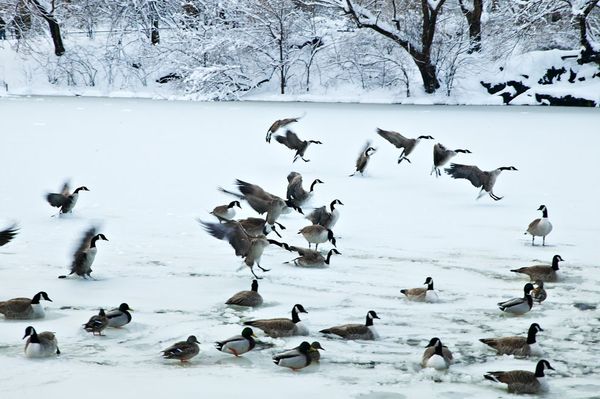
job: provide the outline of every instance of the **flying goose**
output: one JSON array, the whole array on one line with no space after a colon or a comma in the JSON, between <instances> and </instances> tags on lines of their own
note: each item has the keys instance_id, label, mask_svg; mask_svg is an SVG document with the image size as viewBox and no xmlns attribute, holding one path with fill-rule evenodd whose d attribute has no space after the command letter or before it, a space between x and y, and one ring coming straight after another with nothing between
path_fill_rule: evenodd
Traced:
<instances>
[{"instance_id":1,"label":"flying goose","mask_svg":"<svg viewBox=\"0 0 600 399\"><path fill-rule=\"evenodd\" d=\"M442 370L446 369L450 366L453 361L453 357L451 351L447 347L443 345L440 339L434 336L429 342L423 354L421 362L421 368L433 368L437 370Z\"/></svg>"},{"instance_id":2,"label":"flying goose","mask_svg":"<svg viewBox=\"0 0 600 399\"><path fill-rule=\"evenodd\" d=\"M198 344L200 344L194 335L190 335L186 341L180 341L167 348L161 352L163 357L167 359L175 359L179 360L183 363L196 356L199 352L199 348Z\"/></svg>"},{"instance_id":3,"label":"flying goose","mask_svg":"<svg viewBox=\"0 0 600 399\"><path fill-rule=\"evenodd\" d=\"M497 178L503 170L517 170L514 166L506 167L500 167L491 171L482 171L477 166L471 165L464 165L452 163L449 168L445 169L446 173L456 179L466 179L470 181L472 185L481 189L477 197L477 199L481 198L486 191L490 196L490 197L496 201L500 200L504 197L497 197L493 192L493 188Z\"/></svg>"},{"instance_id":4,"label":"flying goose","mask_svg":"<svg viewBox=\"0 0 600 399\"><path fill-rule=\"evenodd\" d=\"M420 302L435 302L438 300L438 296L435 290L432 277L427 277L424 283L428 287L421 287L417 288L405 289L399 291L406 296L410 300Z\"/></svg>"},{"instance_id":5,"label":"flying goose","mask_svg":"<svg viewBox=\"0 0 600 399\"><path fill-rule=\"evenodd\" d=\"M267 236L270 232L274 232L278 237L282 237L275 227L277 225L281 229L285 231L286 227L276 221L273 225L269 225L266 220L267 219L250 217L245 219L239 219L238 221L248 234L254 236L263 235Z\"/></svg>"},{"instance_id":6,"label":"flying goose","mask_svg":"<svg viewBox=\"0 0 600 399\"><path fill-rule=\"evenodd\" d=\"M45 312L44 307L40 304L40 300L52 301L48 296L46 292L42 291L35 294L31 299L27 298L16 298L0 302L0 312L4 315L6 319L16 319L20 320L31 319L36 319L45 317Z\"/></svg>"},{"instance_id":7,"label":"flying goose","mask_svg":"<svg viewBox=\"0 0 600 399\"><path fill-rule=\"evenodd\" d=\"M356 170L349 176L351 177L358 173L363 175L371 156L377 150L370 145L370 141L368 141L357 159L355 164Z\"/></svg>"},{"instance_id":8,"label":"flying goose","mask_svg":"<svg viewBox=\"0 0 600 399\"><path fill-rule=\"evenodd\" d=\"M56 337L54 333L46 331L38 334L32 326L28 326L25 330L25 334L22 339L28 338L26 342L24 350L26 357L33 358L49 357L60 354Z\"/></svg>"},{"instance_id":9,"label":"flying goose","mask_svg":"<svg viewBox=\"0 0 600 399\"><path fill-rule=\"evenodd\" d=\"M318 245L325 242L330 241L335 248L336 246L336 240L332 230L317 224L313 225L310 225L303 228L297 233L302 234L309 244L309 250L312 243L316 244L315 249L318 249Z\"/></svg>"},{"instance_id":10,"label":"flying goose","mask_svg":"<svg viewBox=\"0 0 600 399\"><path fill-rule=\"evenodd\" d=\"M272 358L275 364L282 367L287 367L295 371L306 367L312 363L312 359L314 355L311 355L311 344L304 340L298 347L298 348L275 355Z\"/></svg>"},{"instance_id":11,"label":"flying goose","mask_svg":"<svg viewBox=\"0 0 600 399\"><path fill-rule=\"evenodd\" d=\"M279 129L298 121L301 117L295 117L293 118L286 118L278 120L275 121L269 128L267 132L266 139L266 143L270 143L271 138L272 134L279 130Z\"/></svg>"},{"instance_id":12,"label":"flying goose","mask_svg":"<svg viewBox=\"0 0 600 399\"><path fill-rule=\"evenodd\" d=\"M551 232L553 227L551 223L548 218L548 211L546 205L541 205L537 210L543 212L542 218L538 218L532 221L529 225L525 234L532 234L532 246L535 245L534 241L536 236L540 236L543 237L543 246L545 246L545 239L547 235Z\"/></svg>"},{"instance_id":13,"label":"flying goose","mask_svg":"<svg viewBox=\"0 0 600 399\"><path fill-rule=\"evenodd\" d=\"M312 195L316 184L324 182L319 179L316 179L311 183L309 191L306 191L302 186L303 180L301 174L296 172L292 172L287 176L288 184L286 194L287 200L297 207L302 206Z\"/></svg>"},{"instance_id":14,"label":"flying goose","mask_svg":"<svg viewBox=\"0 0 600 399\"><path fill-rule=\"evenodd\" d=\"M552 261L552 265L536 265L527 267L523 267L516 269L511 269L512 272L524 274L528 275L531 281L539 280L545 282L553 282L557 281L558 277L557 272L559 269L559 262L565 260L559 255L554 255Z\"/></svg>"},{"instance_id":15,"label":"flying goose","mask_svg":"<svg viewBox=\"0 0 600 399\"><path fill-rule=\"evenodd\" d=\"M308 163L310 160L304 158L305 153L307 149L310 144L322 144L322 141L310 140L302 140L293 132L289 130L285 131L285 136L279 135L275 136L276 141L295 151L296 151L293 161L294 162L299 158Z\"/></svg>"},{"instance_id":16,"label":"flying goose","mask_svg":"<svg viewBox=\"0 0 600 399\"><path fill-rule=\"evenodd\" d=\"M264 268L259 264L264 250L269 244L274 244L289 249L288 245L271 239L267 239L264 235L253 236L248 234L239 222L231 221L224 223L210 223L199 220L207 232L216 238L223 240L227 240L234 249L236 256L242 257L245 263L250 269L255 278L260 279L254 272L253 267L255 263L261 270L265 272L270 270Z\"/></svg>"},{"instance_id":17,"label":"flying goose","mask_svg":"<svg viewBox=\"0 0 600 399\"><path fill-rule=\"evenodd\" d=\"M539 303L543 302L547 298L547 294L545 289L544 288L544 282L540 280L536 280L535 283L535 287L532 292L532 296L533 300Z\"/></svg>"},{"instance_id":18,"label":"flying goose","mask_svg":"<svg viewBox=\"0 0 600 399\"><path fill-rule=\"evenodd\" d=\"M251 290L249 291L241 291L235 294L230 298L226 302L227 305L232 305L248 307L254 307L262 305L263 301L262 296L258 292L258 282L256 279L252 281Z\"/></svg>"},{"instance_id":19,"label":"flying goose","mask_svg":"<svg viewBox=\"0 0 600 399\"><path fill-rule=\"evenodd\" d=\"M71 266L71 271L69 275L75 274L84 278L91 277L90 275L92 271L91 267L95 259L97 252L96 241L101 240L108 241L105 235L101 233L97 234L97 229L94 226L84 233L79 246L73 256L73 260ZM66 275L62 275L58 278L66 278Z\"/></svg>"},{"instance_id":20,"label":"flying goose","mask_svg":"<svg viewBox=\"0 0 600 399\"><path fill-rule=\"evenodd\" d=\"M309 334L308 330L301 321L298 316L298 313L308 313L301 304L296 304L292 310L292 319L283 318L267 319L263 319L244 322L244 325L248 325L263 330L265 334L273 338L284 337L303 335L305 336Z\"/></svg>"},{"instance_id":21,"label":"flying goose","mask_svg":"<svg viewBox=\"0 0 600 399\"><path fill-rule=\"evenodd\" d=\"M325 258L320 252L307 248L298 247L294 246L289 246L290 250L298 253L300 256L288 262L283 263L292 263L297 266L308 267L318 267L330 264L330 259L333 253L340 255L342 254L336 249L331 249Z\"/></svg>"},{"instance_id":22,"label":"flying goose","mask_svg":"<svg viewBox=\"0 0 600 399\"><path fill-rule=\"evenodd\" d=\"M334 206L339 205L344 205L340 200L336 199L330 203L329 208L329 212L325 206L314 209L306 218L311 221L315 225L320 225L329 229L333 228L337 222L339 218L339 210Z\"/></svg>"},{"instance_id":23,"label":"flying goose","mask_svg":"<svg viewBox=\"0 0 600 399\"><path fill-rule=\"evenodd\" d=\"M102 331L107 327L109 322L104 309L100 309L98 314L91 317L87 323L83 324L84 329L88 332L92 332L93 335L97 335L102 336Z\"/></svg>"},{"instance_id":24,"label":"flying goose","mask_svg":"<svg viewBox=\"0 0 600 399\"><path fill-rule=\"evenodd\" d=\"M334 334L348 340L374 340L380 338L373 325L373 320L379 318L375 311L371 310L367 313L365 324L348 324L337 326L322 330L319 332L326 334Z\"/></svg>"},{"instance_id":25,"label":"flying goose","mask_svg":"<svg viewBox=\"0 0 600 399\"><path fill-rule=\"evenodd\" d=\"M545 376L544 371L546 369L554 370L548 361L544 360L540 360L537 364L535 373L528 371L521 370L505 371L499 371L489 372L484 375L484 378L495 382L507 384L509 393L528 394L534 394L547 391L548 387L546 382L543 377Z\"/></svg>"},{"instance_id":26,"label":"flying goose","mask_svg":"<svg viewBox=\"0 0 600 399\"><path fill-rule=\"evenodd\" d=\"M0 231L0 247L6 244L12 240L17 234L18 232L18 228L16 225L12 225L12 226Z\"/></svg>"},{"instance_id":27,"label":"flying goose","mask_svg":"<svg viewBox=\"0 0 600 399\"><path fill-rule=\"evenodd\" d=\"M418 138L414 139L407 138L397 132L393 131L388 131L378 128L377 129L377 134L378 134L396 147L403 150L402 151L398 159L398 164L400 164L402 160L406 160L410 163L412 162L406 157L411 154L414 149L421 139L434 139L432 136L426 135L419 136Z\"/></svg>"},{"instance_id":28,"label":"flying goose","mask_svg":"<svg viewBox=\"0 0 600 399\"><path fill-rule=\"evenodd\" d=\"M62 189L60 193L49 193L45 196L49 204L54 207L60 208L59 214L62 214L72 212L73 209L77 202L80 191L90 191L87 187L83 186L77 187L71 195L70 190L70 186L68 182L65 182Z\"/></svg>"},{"instance_id":29,"label":"flying goose","mask_svg":"<svg viewBox=\"0 0 600 399\"><path fill-rule=\"evenodd\" d=\"M505 312L514 314L521 315L530 311L533 305L533 301L531 293L534 287L531 283L527 283L524 287L524 298L515 298L505 301L497 303L500 309Z\"/></svg>"},{"instance_id":30,"label":"flying goose","mask_svg":"<svg viewBox=\"0 0 600 399\"><path fill-rule=\"evenodd\" d=\"M498 355L513 355L519 357L527 357L533 355L541 355L541 351L536 341L536 334L544 330L536 323L532 323L528 331L527 337L518 336L514 336L499 338L487 338L479 339L479 341L495 349Z\"/></svg>"},{"instance_id":31,"label":"flying goose","mask_svg":"<svg viewBox=\"0 0 600 399\"><path fill-rule=\"evenodd\" d=\"M236 206L241 209L241 204L237 201L233 201L226 205L221 205L214 208L210 213L216 217L220 222L228 221L232 220L235 216L236 212L234 208Z\"/></svg>"},{"instance_id":32,"label":"flying goose","mask_svg":"<svg viewBox=\"0 0 600 399\"><path fill-rule=\"evenodd\" d=\"M250 351L255 347L256 343L254 339L255 336L252 329L247 327L242 330L241 335L237 335L222 341L215 342L217 350L226 353L232 354L237 357L240 355Z\"/></svg>"},{"instance_id":33,"label":"flying goose","mask_svg":"<svg viewBox=\"0 0 600 399\"><path fill-rule=\"evenodd\" d=\"M464 149L449 150L446 147L439 143L436 143L433 148L433 155L434 163L430 175L435 172L437 177L441 176L441 172L440 167L444 166L448 161L459 153L471 153L471 151Z\"/></svg>"},{"instance_id":34,"label":"flying goose","mask_svg":"<svg viewBox=\"0 0 600 399\"><path fill-rule=\"evenodd\" d=\"M121 303L119 308L113 309L106 314L108 321L108 327L118 328L122 327L131 322L132 316L129 312L134 310L130 308L127 303Z\"/></svg>"}]
</instances>

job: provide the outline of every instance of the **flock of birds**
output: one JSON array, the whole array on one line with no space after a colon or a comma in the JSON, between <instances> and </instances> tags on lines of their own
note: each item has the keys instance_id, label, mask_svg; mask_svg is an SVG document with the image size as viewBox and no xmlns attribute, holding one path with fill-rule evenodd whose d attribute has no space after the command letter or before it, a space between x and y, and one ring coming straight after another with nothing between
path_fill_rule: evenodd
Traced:
<instances>
[{"instance_id":1,"label":"flock of birds","mask_svg":"<svg viewBox=\"0 0 600 399\"><path fill-rule=\"evenodd\" d=\"M217 206L210 212L217 222L199 221L206 231L217 239L228 241L236 256L242 258L254 277L250 290L237 293L226 301L227 305L244 308L261 306L264 300L258 292L258 280L262 278L255 273L254 265L264 272L270 271L261 265L262 252L272 244L297 255L288 262L300 267L323 267L329 265L332 255L341 255L336 246L336 237L333 231L340 215L337 207L344 204L336 199L304 216L311 223L297 231L308 243L308 248L292 245L267 237L272 233L283 239L280 231L286 229L278 220L281 215L295 211L304 215L302 208L310 200L316 185L324 183L316 178L305 190L301 173L291 172L287 177L287 188L285 198L269 193L258 185L237 179L235 192L220 187L219 191L235 197L230 203ZM246 321L240 335L216 342L216 350L238 356L255 349L257 343L253 328L261 330L270 337L308 336L309 332L300 319L299 314L308 312L300 303L291 308L291 318L277 318ZM510 270L528 276L533 283L524 284L524 296L497 303L502 312L519 315L529 312L535 302L541 303L548 297L543 283L557 281L561 255L554 255L551 265L537 265ZM547 389L543 377L546 369L553 369L547 360L539 360L534 372L521 370L487 372L485 379L507 384L509 392L522 393L538 393ZM517 357L540 356L541 352L536 341L536 333L543 331L539 324L532 323L526 336L487 338L479 340L494 349L500 355L513 355ZM466 179L479 189L478 199L487 193L494 201L502 199L493 192L494 184L503 170L518 170L512 166L483 171L476 166L453 163L444 171L454 179ZM63 275L58 278L66 278L74 274L85 279L91 278L92 268L96 255L98 241L108 241L105 235L92 226L84 234L73 256L69 275ZM43 318L45 314L41 301L52 301L46 292L39 292L31 298L15 298L0 302L0 312L6 319L27 320ZM268 130L266 141L270 142L274 134L276 141L294 151L294 162L298 159L309 162L305 154L311 144L323 144L316 140L302 140L288 127L300 118L289 118L276 121ZM304 340L299 346L274 355L272 359L276 365L297 370L319 361L323 348L318 341L310 343ZM379 338L373 321L380 318L374 310L368 310L364 323L333 326L319 331L325 336L335 336L349 340L374 340ZM119 307L106 312L103 308L82 327L94 335L101 335L106 328L120 328L133 321L128 303L122 303ZM29 357L48 357L60 354L55 334L47 331L38 333L32 325L25 328L25 355ZM435 336L427 344L420 363L423 368L429 367L439 370L447 369L453 362L452 351ZM377 134L401 150L397 163L411 162L409 158L421 140L432 140L432 136L422 136L412 139L393 131L377 129ZM59 215L72 212L82 191L90 191L84 185L71 192L70 185L65 183L60 193L49 193L46 198L50 205L59 209ZM177 342L162 351L163 358L187 362L199 353L199 342L193 334L184 341ZM542 237L542 246L552 230L547 207L542 204L538 209L543 215L530 223L525 234L531 234L533 246L537 237ZM399 291L409 300L434 303L438 298L432 277L427 277L422 287L406 289ZM433 146L433 166L430 174L441 177L441 170L457 153L469 154L470 150L462 149L450 150L438 143ZM350 176L363 173L376 150L368 141L356 161L355 170ZM235 220L236 208L241 208L241 200L245 202L261 216ZM18 227L14 225L0 232L0 247L8 243L18 234ZM318 245L329 243L334 247L322 253Z\"/></svg>"}]
</instances>

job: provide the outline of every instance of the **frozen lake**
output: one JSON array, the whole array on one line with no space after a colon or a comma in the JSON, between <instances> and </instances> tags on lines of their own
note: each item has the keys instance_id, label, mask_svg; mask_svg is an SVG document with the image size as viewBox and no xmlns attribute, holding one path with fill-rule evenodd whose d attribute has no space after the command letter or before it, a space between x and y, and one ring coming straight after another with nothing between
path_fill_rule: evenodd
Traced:
<instances>
[{"instance_id":1,"label":"frozen lake","mask_svg":"<svg viewBox=\"0 0 600 399\"><path fill-rule=\"evenodd\" d=\"M32 98L0 98L0 158L4 164L0 203L1 228L16 220L22 229L14 241L0 248L0 300L48 292L47 317L38 321L7 321L0 318L0 353L2 398L50 398L200 395L211 397L272 397L305 398L309 394L332 398L510 398L505 386L483 380L485 371L520 369L533 371L538 358L524 359L496 355L477 339L525 334L532 321L543 326L537 340L556 371L546 373L550 388L547 398L598 398L600 311L576 309L575 302L597 305L600 300L600 220L597 209L600 187L595 165L600 147L600 112L596 109L497 107L456 107L283 103L198 103L121 99L36 97ZM259 283L265 304L259 309L240 311L223 305L232 294L250 287L251 275L227 243L210 237L195 220L214 221L207 211L232 199L216 190L218 185L233 190L236 177L259 185L273 193L284 197L289 171L302 172L306 186L317 177L326 183L316 187L312 205L320 206L340 198L340 219L334 230L342 256L333 257L330 268L306 269L283 264L295 256L277 248L267 248L261 265L271 269ZM213 342L240 333L243 320L288 316L295 303L302 303L309 313L301 317L311 330L309 341L319 340L324 348L321 363L295 373L271 364L272 353L298 345L304 338L270 339L257 330L260 339L275 346L234 358L214 350ZM476 202L477 189L468 182L430 176L432 146L437 141L451 148L468 148L473 154L459 154L453 161L489 169L513 165L519 170L502 172L494 191L505 199L494 203L487 195ZM549 261L555 253L563 257L561 282L546 284L548 299L521 317L509 317L498 310L496 302L521 295L527 279L508 270ZM71 253L83 231L96 222L110 241L100 243L93 269L96 281L55 278L68 270ZM292 162L293 152L274 141L265 144L265 131L275 119L305 115L292 129L301 137L323 141L307 150L308 163ZM134 309L133 322L123 329L105 329L105 337L93 337L80 326L101 307L112 308L125 301ZM56 359L34 360L24 358L22 335L27 325L57 333L62 355ZM318 330L339 324L361 322L370 308L381 316L375 325L381 337L379 341L343 341L322 336ZM67 177L74 186L86 185L91 191L82 193L72 216L57 218L44 199L45 192L58 190ZM453 351L457 362L445 373L420 370L419 363L425 344L436 335ZM402 132L410 137L431 134L436 140L422 140L410 157L412 163L396 164L399 151L374 133L376 127ZM160 350L192 334L201 342L201 353L187 365L161 359ZM533 246L523 233L545 203L554 227L545 247ZM399 290L419 286L432 275L441 302L430 304L408 302ZM309 222L296 212L282 216L284 242L307 246L297 231ZM367 138L377 147L364 177L348 177ZM239 217L256 215L244 201Z\"/></svg>"}]
</instances>

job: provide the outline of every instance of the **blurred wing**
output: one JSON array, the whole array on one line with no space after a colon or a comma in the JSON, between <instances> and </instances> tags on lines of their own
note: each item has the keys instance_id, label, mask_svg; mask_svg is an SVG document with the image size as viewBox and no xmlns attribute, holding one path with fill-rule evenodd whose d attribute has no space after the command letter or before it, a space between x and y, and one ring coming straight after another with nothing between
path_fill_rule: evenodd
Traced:
<instances>
[{"instance_id":1,"label":"blurred wing","mask_svg":"<svg viewBox=\"0 0 600 399\"><path fill-rule=\"evenodd\" d=\"M85 255L85 251L89 248L91 243L91 239L97 234L97 229L96 227L92 227L84 233L82 237L79 245L74 253L75 262L80 254L84 253Z\"/></svg>"},{"instance_id":2,"label":"blurred wing","mask_svg":"<svg viewBox=\"0 0 600 399\"><path fill-rule=\"evenodd\" d=\"M311 221L314 225L324 225L327 221L329 218L329 214L326 208L326 206L322 206L313 210L307 217L307 219Z\"/></svg>"},{"instance_id":3,"label":"blurred wing","mask_svg":"<svg viewBox=\"0 0 600 399\"><path fill-rule=\"evenodd\" d=\"M62 194L54 193L50 193L48 194L47 194L46 198L49 204L54 207L61 207L68 203L69 201L69 197Z\"/></svg>"},{"instance_id":4,"label":"blurred wing","mask_svg":"<svg viewBox=\"0 0 600 399\"><path fill-rule=\"evenodd\" d=\"M233 221L225 223L211 223L199 221L208 233L221 240L227 240L234 249L237 256L246 256L250 248L251 243L246 232L240 224L239 222Z\"/></svg>"},{"instance_id":5,"label":"blurred wing","mask_svg":"<svg viewBox=\"0 0 600 399\"><path fill-rule=\"evenodd\" d=\"M408 139L403 136L397 132L392 131L388 131L381 129L378 128L377 131L378 134L392 144L398 148L404 148L406 144L407 140Z\"/></svg>"},{"instance_id":6,"label":"blurred wing","mask_svg":"<svg viewBox=\"0 0 600 399\"><path fill-rule=\"evenodd\" d=\"M71 195L70 194L70 183L67 179L63 185L62 189L61 190L61 194L65 196Z\"/></svg>"},{"instance_id":7,"label":"blurred wing","mask_svg":"<svg viewBox=\"0 0 600 399\"><path fill-rule=\"evenodd\" d=\"M470 181L475 187L481 187L483 184L483 180L484 172L480 170L477 166L471 165L464 165L452 163L449 168L446 168L445 170L447 174L456 179L466 179Z\"/></svg>"},{"instance_id":8,"label":"blurred wing","mask_svg":"<svg viewBox=\"0 0 600 399\"><path fill-rule=\"evenodd\" d=\"M2 231L0 231L0 246L2 246L6 244L12 240L16 235L18 233L18 229L16 225L14 225Z\"/></svg>"},{"instance_id":9,"label":"blurred wing","mask_svg":"<svg viewBox=\"0 0 600 399\"><path fill-rule=\"evenodd\" d=\"M434 145L433 150L434 164L438 165L442 163L444 161L447 156L448 151L442 144L438 143Z\"/></svg>"},{"instance_id":10,"label":"blurred wing","mask_svg":"<svg viewBox=\"0 0 600 399\"><path fill-rule=\"evenodd\" d=\"M296 150L301 147L303 143L295 133L289 130L287 130L285 134L285 136L278 136L277 135L276 140L282 144L286 145L288 148Z\"/></svg>"}]
</instances>

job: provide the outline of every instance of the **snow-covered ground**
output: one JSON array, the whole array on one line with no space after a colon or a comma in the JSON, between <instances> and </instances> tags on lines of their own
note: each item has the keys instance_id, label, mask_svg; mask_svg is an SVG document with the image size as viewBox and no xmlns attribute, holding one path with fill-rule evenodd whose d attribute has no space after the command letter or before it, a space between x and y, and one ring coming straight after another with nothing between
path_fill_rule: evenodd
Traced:
<instances>
[{"instance_id":1,"label":"snow-covered ground","mask_svg":"<svg viewBox=\"0 0 600 399\"><path fill-rule=\"evenodd\" d=\"M599 310L582 311L573 306L577 301L596 305L600 298L598 248L600 233L597 205L600 191L594 166L600 144L600 114L596 109L452 107L270 103L201 103L119 99L47 98L0 98L0 158L4 164L0 205L4 226L17 220L22 230L15 240L0 249L1 300L46 291L52 300L42 321L0 321L1 398L94 398L136 396L270 397L391 398L507 398L506 387L482 379L484 371L534 368L537 360L495 356L477 338L524 334L532 321L543 326L538 340L555 371L547 373L551 391L546 397L590 398L600 390L598 355ZM232 188L235 177L249 181L283 197L289 171L302 172L305 182L320 178L312 204L319 207L338 197L344 204L335 231L342 256L334 257L330 268L302 269L282 263L295 257L279 248L265 250L262 265L272 269L259 284L265 305L257 310L238 311L222 304L234 293L250 286L251 276L226 242L218 241L204 232L195 219L211 220L208 210L231 200L215 188ZM278 350L295 346L305 338L263 339L275 348L254 351L236 359L215 350L212 342L239 333L244 319L288 317L293 304L302 303L309 313L301 316L311 330L310 340L319 340L325 349L321 363L296 373L273 366L270 356ZM473 154L460 154L454 161L491 169L505 165L519 168L501 175L494 191L504 200L476 199L477 190L468 182L430 176L433 141L422 141L411 156L412 163L395 164L399 152L375 134L375 127L400 131L411 137L428 133L450 148L469 148ZM555 253L563 256L561 283L547 284L548 300L522 317L507 317L496 308L497 301L521 295L525 280L508 269L549 261ZM100 243L92 280L55 278L67 270L71 253L82 232L96 222L110 241ZM273 120L307 113L293 128L301 137L322 140L306 152L310 162L291 163L293 153L276 142L265 144L265 132ZM377 310L380 341L347 342L322 336L316 331L339 323L362 322L369 309ZM106 329L104 338L91 336L80 326L101 307L116 307L123 301L135 309L133 322L122 329ZM34 360L24 358L22 335L26 326L57 332L62 355L56 359ZM436 335L453 351L457 360L447 373L423 371L418 365L424 346ZM72 216L57 218L42 196L59 188L66 177L76 186L86 185ZM161 359L159 350L194 333L202 344L200 354L187 365ZM523 231L545 203L554 227L545 247L533 246ZM401 296L399 289L421 286L427 276L433 276L441 301L435 304L410 303ZM378 148L364 177L350 178L356 156L368 138ZM308 222L294 212L282 218L286 243L306 245L296 231ZM240 216L255 215L244 202Z\"/></svg>"}]
</instances>

